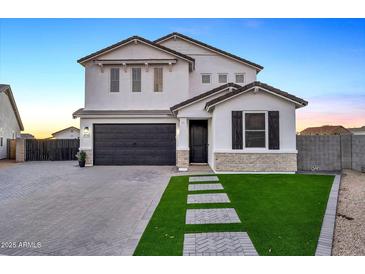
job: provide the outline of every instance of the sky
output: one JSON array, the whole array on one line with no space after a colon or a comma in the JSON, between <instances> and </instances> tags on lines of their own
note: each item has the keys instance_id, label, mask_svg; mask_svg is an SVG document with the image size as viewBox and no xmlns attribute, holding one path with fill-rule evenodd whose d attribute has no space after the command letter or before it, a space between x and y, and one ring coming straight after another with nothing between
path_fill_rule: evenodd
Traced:
<instances>
[{"instance_id":1,"label":"sky","mask_svg":"<svg viewBox=\"0 0 365 274\"><path fill-rule=\"evenodd\" d=\"M79 119L71 119L74 111L84 106L84 68L77 63L77 59L133 35L137 35L153 40L174 31L182 33L264 66L263 70L257 75L257 79L309 101L309 106L297 110L297 132L309 126L332 125L343 125L347 127L357 127L365 125L365 19L0 19L0 82L11 85L25 128L25 132L34 134L38 138L50 137L51 133L72 125L79 127Z\"/></svg>"}]
</instances>

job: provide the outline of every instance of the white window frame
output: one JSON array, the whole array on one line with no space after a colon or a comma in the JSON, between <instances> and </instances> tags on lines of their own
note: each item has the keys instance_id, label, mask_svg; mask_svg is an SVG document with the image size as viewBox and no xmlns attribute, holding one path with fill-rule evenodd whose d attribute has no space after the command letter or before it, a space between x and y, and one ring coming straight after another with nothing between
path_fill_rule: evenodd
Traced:
<instances>
[{"instance_id":1,"label":"white window frame","mask_svg":"<svg viewBox=\"0 0 365 274\"><path fill-rule=\"evenodd\" d=\"M212 82L212 74L210 73L201 73L201 83L205 85L211 84ZM209 83L204 83L203 80L203 76L209 76Z\"/></svg>"},{"instance_id":2,"label":"white window frame","mask_svg":"<svg viewBox=\"0 0 365 274\"><path fill-rule=\"evenodd\" d=\"M235 83L239 84L244 84L246 81L246 77L245 73L235 73L235 77L234 79ZM239 75L243 75L243 82L241 83L242 82L237 82L237 78L236 77Z\"/></svg>"},{"instance_id":3,"label":"white window frame","mask_svg":"<svg viewBox=\"0 0 365 274\"><path fill-rule=\"evenodd\" d=\"M221 84L228 83L228 73L218 73L218 83L223 83ZM224 82L220 82L219 77L221 76L226 76L226 81Z\"/></svg>"},{"instance_id":4,"label":"white window frame","mask_svg":"<svg viewBox=\"0 0 365 274\"><path fill-rule=\"evenodd\" d=\"M132 93L138 94L142 92L142 67L138 66L134 67L131 67L130 71L131 90ZM140 91L133 91L133 69L140 69L141 73L141 77L139 78L141 78L140 83L141 83L140 87Z\"/></svg>"},{"instance_id":5,"label":"white window frame","mask_svg":"<svg viewBox=\"0 0 365 274\"><path fill-rule=\"evenodd\" d=\"M164 71L163 67L154 67L153 70L153 90L155 93L159 93L163 92L164 88ZM155 88L155 69L161 69L162 73L161 77L162 79L161 78L162 82L161 85L161 90L156 91Z\"/></svg>"},{"instance_id":6,"label":"white window frame","mask_svg":"<svg viewBox=\"0 0 365 274\"><path fill-rule=\"evenodd\" d=\"M251 151L249 150L256 151L267 151L268 149L268 111L243 111L243 117L242 121L243 123L242 129L243 127L243 150L244 150ZM246 131L245 124L246 114L250 114L253 113L264 113L265 115L265 147L246 147Z\"/></svg>"}]
</instances>

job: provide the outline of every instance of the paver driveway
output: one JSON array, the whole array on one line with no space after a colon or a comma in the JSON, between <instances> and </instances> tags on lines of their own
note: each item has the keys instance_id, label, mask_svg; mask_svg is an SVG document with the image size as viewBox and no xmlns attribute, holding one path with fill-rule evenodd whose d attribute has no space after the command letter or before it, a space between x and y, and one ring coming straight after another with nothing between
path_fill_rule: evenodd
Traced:
<instances>
[{"instance_id":1,"label":"paver driveway","mask_svg":"<svg viewBox=\"0 0 365 274\"><path fill-rule=\"evenodd\" d=\"M130 255L137 242L136 235L143 233L143 227L154 209L156 202L162 194L171 176L175 172L175 167L128 166L121 167L101 166L81 169L77 167L77 162L29 162L8 167L0 170L0 254L11 255ZM19 242L25 242L34 242L34 247L30 247L28 243L23 247L19 247ZM14 243L17 248L12 248Z\"/></svg>"}]
</instances>

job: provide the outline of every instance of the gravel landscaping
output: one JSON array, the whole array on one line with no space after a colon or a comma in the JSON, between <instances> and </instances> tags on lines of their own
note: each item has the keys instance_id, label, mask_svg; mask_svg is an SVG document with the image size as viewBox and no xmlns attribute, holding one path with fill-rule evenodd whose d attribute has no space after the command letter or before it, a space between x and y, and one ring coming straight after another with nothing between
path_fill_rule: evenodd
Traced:
<instances>
[{"instance_id":1,"label":"gravel landscaping","mask_svg":"<svg viewBox=\"0 0 365 274\"><path fill-rule=\"evenodd\" d=\"M334 243L332 254L341 256L348 255L358 255L365 256L365 174L356 171L348 170L344 170L340 188L338 209L337 213Z\"/></svg>"}]
</instances>

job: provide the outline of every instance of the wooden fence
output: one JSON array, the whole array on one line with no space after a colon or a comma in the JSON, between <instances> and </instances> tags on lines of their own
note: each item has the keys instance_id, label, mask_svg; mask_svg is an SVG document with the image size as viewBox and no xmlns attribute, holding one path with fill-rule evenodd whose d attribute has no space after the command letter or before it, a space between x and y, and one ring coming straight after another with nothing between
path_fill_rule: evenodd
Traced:
<instances>
[{"instance_id":1,"label":"wooden fence","mask_svg":"<svg viewBox=\"0 0 365 274\"><path fill-rule=\"evenodd\" d=\"M15 160L16 156L16 140L14 139L7 139L7 151L8 149L7 155L8 159L13 160Z\"/></svg>"},{"instance_id":2,"label":"wooden fence","mask_svg":"<svg viewBox=\"0 0 365 274\"><path fill-rule=\"evenodd\" d=\"M27 139L25 142L26 161L49 161L47 160L55 161L72 160L76 160L76 155L79 149L79 143L80 145L79 139L58 139L48 140Z\"/></svg>"}]
</instances>

